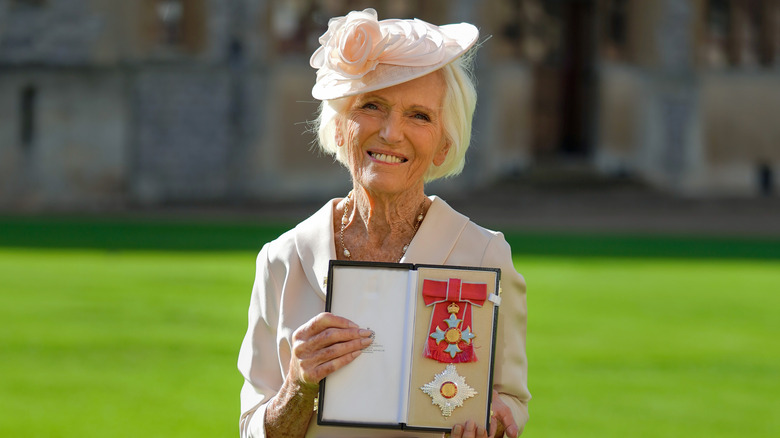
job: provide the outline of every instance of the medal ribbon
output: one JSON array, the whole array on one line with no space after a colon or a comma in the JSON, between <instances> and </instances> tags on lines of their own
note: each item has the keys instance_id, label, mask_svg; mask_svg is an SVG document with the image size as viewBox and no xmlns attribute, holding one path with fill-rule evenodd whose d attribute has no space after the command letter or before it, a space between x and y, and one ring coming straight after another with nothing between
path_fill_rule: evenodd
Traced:
<instances>
[{"instance_id":1,"label":"medal ribbon","mask_svg":"<svg viewBox=\"0 0 780 438\"><path fill-rule=\"evenodd\" d=\"M445 363L456 363L473 362L477 360L471 339L465 340L461 338L456 342L451 342L447 339L438 340L430 335L444 333L454 328L462 332L471 333L472 322L471 305L481 307L487 298L487 285L483 283L462 283L460 279L452 278L447 281L429 280L424 280L422 289L423 299L426 306L434 305L428 339L424 348L423 356ZM457 305L458 311L451 315L448 307L453 303ZM461 321L456 325L452 325L456 319Z\"/></svg>"}]
</instances>

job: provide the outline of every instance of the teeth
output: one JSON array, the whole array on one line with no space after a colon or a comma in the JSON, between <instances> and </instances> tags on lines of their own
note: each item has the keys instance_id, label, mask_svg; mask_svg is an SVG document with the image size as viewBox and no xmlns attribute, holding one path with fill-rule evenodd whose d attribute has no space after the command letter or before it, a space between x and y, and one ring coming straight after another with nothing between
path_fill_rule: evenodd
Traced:
<instances>
[{"instance_id":1,"label":"teeth","mask_svg":"<svg viewBox=\"0 0 780 438\"><path fill-rule=\"evenodd\" d=\"M400 163L404 161L399 157L390 155L389 155L377 153L371 153L371 156L375 159L382 162L391 163Z\"/></svg>"}]
</instances>

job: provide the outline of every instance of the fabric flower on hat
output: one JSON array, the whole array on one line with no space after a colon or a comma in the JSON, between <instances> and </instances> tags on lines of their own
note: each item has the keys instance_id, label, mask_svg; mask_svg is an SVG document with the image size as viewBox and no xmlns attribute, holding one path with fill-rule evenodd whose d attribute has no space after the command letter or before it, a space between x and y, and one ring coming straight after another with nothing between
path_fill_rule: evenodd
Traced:
<instances>
[{"instance_id":1,"label":"fabric flower on hat","mask_svg":"<svg viewBox=\"0 0 780 438\"><path fill-rule=\"evenodd\" d=\"M376 10L368 8L363 11L352 11L347 16L330 19L327 32L318 39L321 45L312 56L310 62L311 66L320 70L321 74L334 74L346 79L357 79L374 70L379 63L409 66L424 66L438 63L445 57L444 38L437 28L421 20L401 20L393 19L378 21Z\"/></svg>"},{"instance_id":2,"label":"fabric flower on hat","mask_svg":"<svg viewBox=\"0 0 780 438\"><path fill-rule=\"evenodd\" d=\"M313 55L311 59L311 65L316 68L325 67L347 78L354 79L361 77L370 71L374 70L379 61L378 58L384 48L384 44L387 39L382 32L377 17L376 11L372 9L367 9L363 11L352 11L345 17L334 18L329 21L327 32L319 38L321 46Z\"/></svg>"}]
</instances>

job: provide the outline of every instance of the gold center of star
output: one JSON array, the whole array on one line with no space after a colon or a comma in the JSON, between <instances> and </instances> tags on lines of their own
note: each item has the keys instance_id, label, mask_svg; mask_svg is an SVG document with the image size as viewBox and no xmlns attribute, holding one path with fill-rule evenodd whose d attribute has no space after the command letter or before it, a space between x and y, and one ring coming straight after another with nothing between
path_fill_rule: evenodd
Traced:
<instances>
[{"instance_id":1,"label":"gold center of star","mask_svg":"<svg viewBox=\"0 0 780 438\"><path fill-rule=\"evenodd\" d=\"M458 391L456 384L450 381L446 381L448 382L443 383L440 389L440 392L443 397L450 399L456 396Z\"/></svg>"}]
</instances>

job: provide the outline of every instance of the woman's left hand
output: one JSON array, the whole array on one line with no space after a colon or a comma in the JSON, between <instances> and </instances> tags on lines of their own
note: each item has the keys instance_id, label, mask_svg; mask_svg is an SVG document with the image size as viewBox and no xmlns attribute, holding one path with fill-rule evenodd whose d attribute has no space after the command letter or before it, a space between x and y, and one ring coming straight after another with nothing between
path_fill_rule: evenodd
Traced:
<instances>
[{"instance_id":1,"label":"woman's left hand","mask_svg":"<svg viewBox=\"0 0 780 438\"><path fill-rule=\"evenodd\" d=\"M482 426L477 426L475 422L470 420L463 424L458 424L453 427L450 436L452 438L488 438L487 431ZM493 425L493 421L491 418L491 429L494 429Z\"/></svg>"},{"instance_id":2,"label":"woman's left hand","mask_svg":"<svg viewBox=\"0 0 780 438\"><path fill-rule=\"evenodd\" d=\"M477 424L469 419L464 425L458 424L453 427L451 433L451 438L495 438L504 436L504 435L516 438L518 433L518 428L515 422L510 409L500 398L497 391L493 389L492 404L492 414L490 424L490 431L486 431L483 427L475 425Z\"/></svg>"}]
</instances>

